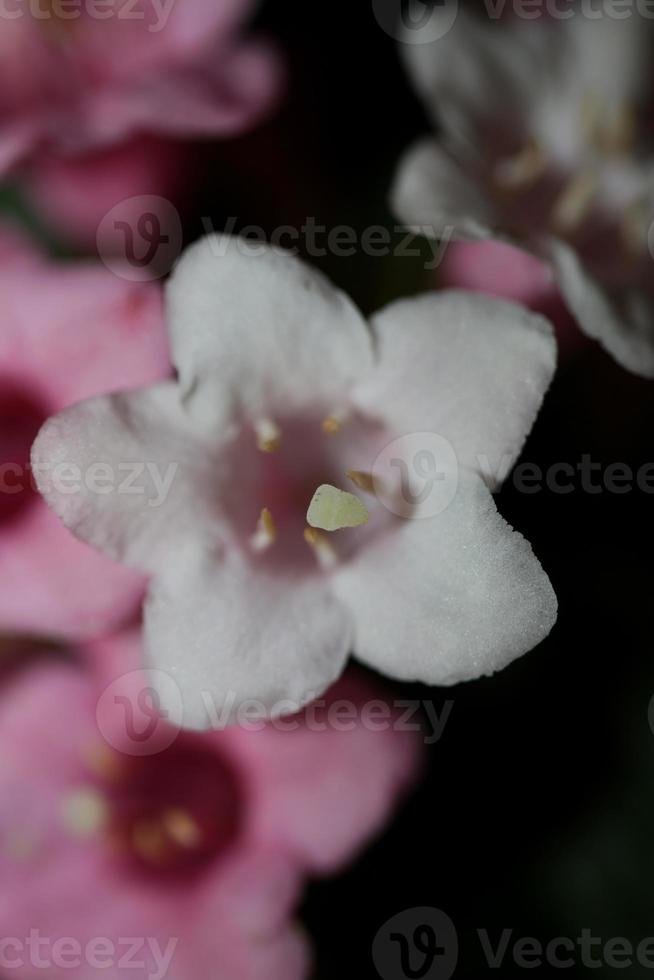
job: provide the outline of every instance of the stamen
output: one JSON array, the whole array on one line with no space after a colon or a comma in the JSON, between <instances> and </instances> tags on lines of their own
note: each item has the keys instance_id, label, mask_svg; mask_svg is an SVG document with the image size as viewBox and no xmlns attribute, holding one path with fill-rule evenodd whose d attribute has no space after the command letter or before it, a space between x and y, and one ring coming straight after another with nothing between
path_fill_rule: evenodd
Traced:
<instances>
[{"instance_id":1,"label":"stamen","mask_svg":"<svg viewBox=\"0 0 654 980\"><path fill-rule=\"evenodd\" d=\"M633 150L637 131L637 119L634 107L628 104L624 103L612 108L607 121L599 135L600 148L604 153L616 156L621 156L627 154Z\"/></svg>"},{"instance_id":2,"label":"stamen","mask_svg":"<svg viewBox=\"0 0 654 980\"><path fill-rule=\"evenodd\" d=\"M62 816L64 824L67 830L76 837L86 837L94 835L105 826L108 814L108 807L104 796L96 790L88 788L81 788L72 792L64 798L62 806Z\"/></svg>"},{"instance_id":3,"label":"stamen","mask_svg":"<svg viewBox=\"0 0 654 980\"><path fill-rule=\"evenodd\" d=\"M525 188L537 181L545 172L547 168L547 160L541 148L534 139L530 139L522 150L514 156L500 160L495 167L495 179L498 184L509 189Z\"/></svg>"},{"instance_id":4,"label":"stamen","mask_svg":"<svg viewBox=\"0 0 654 980\"><path fill-rule=\"evenodd\" d=\"M166 836L161 825L153 820L140 820L134 825L131 836L132 847L138 856L150 863L161 864L165 861L169 848Z\"/></svg>"},{"instance_id":5,"label":"stamen","mask_svg":"<svg viewBox=\"0 0 654 980\"><path fill-rule=\"evenodd\" d=\"M324 483L315 492L307 512L307 522L312 527L328 531L332 531L364 525L369 521L369 514L365 506L355 495Z\"/></svg>"},{"instance_id":6,"label":"stamen","mask_svg":"<svg viewBox=\"0 0 654 980\"><path fill-rule=\"evenodd\" d=\"M620 225L620 232L623 243L628 252L635 257L642 255L648 247L648 230L651 219L651 209L648 201L641 198L631 203L626 209L622 217Z\"/></svg>"},{"instance_id":7,"label":"stamen","mask_svg":"<svg viewBox=\"0 0 654 980\"><path fill-rule=\"evenodd\" d=\"M345 475L361 490L368 493L375 493L375 486L372 474L362 471L348 470Z\"/></svg>"},{"instance_id":8,"label":"stamen","mask_svg":"<svg viewBox=\"0 0 654 980\"><path fill-rule=\"evenodd\" d=\"M576 231L586 217L592 205L597 187L597 178L590 170L584 170L573 177L564 188L555 204L552 217L552 221L555 228L562 233L570 233Z\"/></svg>"},{"instance_id":9,"label":"stamen","mask_svg":"<svg viewBox=\"0 0 654 980\"><path fill-rule=\"evenodd\" d=\"M269 418L262 418L254 424L258 448L263 452L272 453L278 449L282 440L282 433L280 428L275 421Z\"/></svg>"},{"instance_id":10,"label":"stamen","mask_svg":"<svg viewBox=\"0 0 654 980\"><path fill-rule=\"evenodd\" d=\"M323 432L328 435L335 435L341 431L347 419L348 412L344 411L339 411L331 414L323 420L322 425Z\"/></svg>"},{"instance_id":11,"label":"stamen","mask_svg":"<svg viewBox=\"0 0 654 980\"><path fill-rule=\"evenodd\" d=\"M119 754L102 742L98 742L91 745L85 754L85 761L90 772L96 776L108 781L113 781L119 776L122 768L122 763Z\"/></svg>"},{"instance_id":12,"label":"stamen","mask_svg":"<svg viewBox=\"0 0 654 980\"><path fill-rule=\"evenodd\" d=\"M252 549L257 552L262 552L268 549L275 542L277 535L277 529L271 513L268 508L263 508L258 521L255 534L251 537L250 541Z\"/></svg>"},{"instance_id":13,"label":"stamen","mask_svg":"<svg viewBox=\"0 0 654 980\"><path fill-rule=\"evenodd\" d=\"M326 570L334 567L337 562L337 554L331 542L325 534L312 527L306 527L304 531L304 538L307 543L312 549L321 567Z\"/></svg>"},{"instance_id":14,"label":"stamen","mask_svg":"<svg viewBox=\"0 0 654 980\"><path fill-rule=\"evenodd\" d=\"M188 812L182 809L172 809L163 814L163 825L168 835L174 842L187 849L193 849L201 843L202 835L200 828L196 822Z\"/></svg>"}]
</instances>

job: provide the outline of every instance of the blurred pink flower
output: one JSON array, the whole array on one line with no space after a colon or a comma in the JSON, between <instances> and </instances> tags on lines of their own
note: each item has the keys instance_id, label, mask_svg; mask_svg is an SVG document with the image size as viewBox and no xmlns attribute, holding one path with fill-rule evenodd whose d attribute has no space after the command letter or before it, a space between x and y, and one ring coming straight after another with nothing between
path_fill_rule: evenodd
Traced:
<instances>
[{"instance_id":1,"label":"blurred pink flower","mask_svg":"<svg viewBox=\"0 0 654 980\"><path fill-rule=\"evenodd\" d=\"M165 378L170 370L159 286L124 281L102 267L89 264L57 264L47 261L17 237L3 233L0 237L3 314L0 329L0 625L1 629L74 637L96 636L120 623L137 610L145 582L139 574L118 565L65 532L34 489L29 464L30 445L44 419L53 412L94 394L105 393L125 385L133 387Z\"/></svg>"},{"instance_id":2,"label":"blurred pink flower","mask_svg":"<svg viewBox=\"0 0 654 980\"><path fill-rule=\"evenodd\" d=\"M190 148L182 143L151 136L140 136L121 143L108 149L95 150L71 157L51 153L37 154L22 177L31 201L50 225L70 241L85 247L95 246L99 224L107 213L118 204L124 203L120 218L135 227L143 209L143 196L147 195L150 212L155 198L170 199L177 203L184 192L184 178L189 162ZM129 211L127 202L131 202L133 212Z\"/></svg>"},{"instance_id":3,"label":"blurred pink flower","mask_svg":"<svg viewBox=\"0 0 654 980\"><path fill-rule=\"evenodd\" d=\"M146 754L136 755L123 704L112 702L116 724L109 743L100 737L95 711L103 683L76 668L49 664L23 671L3 692L0 703L0 933L23 940L23 948L3 943L2 954L14 977L34 977L33 949L25 941L36 934L51 941L37 950L51 977L87 980L97 973L105 978L200 980L219 975L234 980L298 980L309 972L307 941L291 921L305 874L335 871L383 826L400 794L416 776L419 757L417 735L392 729L372 731L358 720L349 731L312 725L306 716L298 716L294 731L231 729L204 735L181 733L163 749L175 732L157 720ZM135 632L105 642L90 655L113 663L116 673L136 666L140 639ZM342 699L358 708L380 694L362 680L351 676L335 687L328 700ZM144 937L133 958L143 960L142 969L116 961L128 952L125 937ZM130 701L134 706L145 688L134 682ZM55 940L69 940L64 956ZM96 944L103 937L102 956Z\"/></svg>"},{"instance_id":4,"label":"blurred pink flower","mask_svg":"<svg viewBox=\"0 0 654 980\"><path fill-rule=\"evenodd\" d=\"M183 3L152 3L145 1L110 0L102 3L102 17L92 16L89 6L71 13L64 19L54 6L49 16L37 19L25 6L18 6L19 17L5 20L0 35L0 171L36 150L74 154L114 144L137 134L154 133L183 137L232 134L254 121L270 104L278 89L279 67L276 54L264 43L237 40L238 31L253 7L253 0L187 0Z\"/></svg>"}]
</instances>

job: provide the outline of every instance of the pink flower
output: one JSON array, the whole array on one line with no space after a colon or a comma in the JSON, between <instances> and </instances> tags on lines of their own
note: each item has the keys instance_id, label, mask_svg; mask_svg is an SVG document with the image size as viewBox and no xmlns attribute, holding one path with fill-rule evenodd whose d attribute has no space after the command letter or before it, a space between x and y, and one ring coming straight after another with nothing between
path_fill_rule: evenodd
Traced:
<instances>
[{"instance_id":1,"label":"pink flower","mask_svg":"<svg viewBox=\"0 0 654 980\"><path fill-rule=\"evenodd\" d=\"M30 445L44 419L76 401L126 385L135 386L167 377L170 369L162 315L161 293L157 285L129 283L92 264L63 265L46 261L24 243L4 234L0 240L3 313L0 329L0 629L75 637L96 635L125 620L137 610L145 583L142 576L115 564L65 532L34 489L29 464Z\"/></svg>"},{"instance_id":2,"label":"pink flower","mask_svg":"<svg viewBox=\"0 0 654 980\"><path fill-rule=\"evenodd\" d=\"M17 18L4 20L0 41L0 171L38 148L73 154L119 142L141 132L183 136L229 135L246 127L270 105L278 87L279 71L276 55L264 44L237 41L237 34L254 3L244 0L186 0L182 3L114 0L103 4L100 17L92 5L84 5L62 17L54 4L43 19L33 16L28 4L17 5Z\"/></svg>"},{"instance_id":3,"label":"pink flower","mask_svg":"<svg viewBox=\"0 0 654 980\"><path fill-rule=\"evenodd\" d=\"M183 695L182 706L162 701L175 720L191 728L207 727L204 691L228 711L251 697L262 702L273 718L310 702L342 673L350 652L392 677L448 685L496 671L540 642L554 624L557 604L551 585L527 542L500 518L487 484L500 485L518 456L554 371L555 347L550 326L542 318L506 302L459 292L432 293L391 304L368 324L350 300L316 272L284 251L257 245L253 256L244 240L214 235L191 246L179 262L168 286L168 319L178 380L133 392L87 401L46 422L34 444L32 457L39 487L69 529L114 557L153 576L145 612L145 645L150 664L172 674ZM71 464L85 474L104 461L116 475L124 461L155 463L166 492L161 494L143 469L134 493L121 494L116 482L101 496L82 480L73 494L61 486L61 475ZM433 465L422 479L416 460Z\"/></svg>"},{"instance_id":4,"label":"pink flower","mask_svg":"<svg viewBox=\"0 0 654 980\"><path fill-rule=\"evenodd\" d=\"M289 720L293 730L235 728L202 736L176 732L159 720L146 741L133 740L125 707L113 699L96 710L110 741L101 737L95 713L103 683L77 668L48 664L25 671L2 691L0 714L0 934L23 942L22 948L3 941L1 965L13 976L31 978L37 972L27 940L35 934L48 941L36 950L50 977L88 980L92 976L141 980L200 980L219 975L234 980L297 980L308 975L308 944L291 921L306 874L334 872L383 826L398 798L415 776L419 757L417 736L392 729L370 731L362 722L361 706L379 693L359 678L347 678L329 695L329 704L343 698L359 719L347 730L313 724L308 717ZM114 670L103 681L138 665L138 635L128 633L87 652L94 660L113 660ZM124 690L136 710L145 688L130 676ZM129 964L127 937L143 937ZM54 945L68 937L68 949Z\"/></svg>"},{"instance_id":5,"label":"pink flower","mask_svg":"<svg viewBox=\"0 0 654 980\"><path fill-rule=\"evenodd\" d=\"M437 238L447 234L466 241L493 240L513 244L548 264L567 306L584 334L600 343L619 364L638 375L654 377L654 299L651 252L654 241L654 161L652 157L650 93L654 33L650 20L637 16L616 18L605 12L592 17L570 11L570 17L542 21L517 17L485 19L449 0L421 29L412 31L403 49L412 81L439 133L410 146L400 164L393 192L393 209L404 222ZM522 265L522 270L533 283L532 272Z\"/></svg>"},{"instance_id":6,"label":"pink flower","mask_svg":"<svg viewBox=\"0 0 654 980\"><path fill-rule=\"evenodd\" d=\"M50 225L69 240L87 247L94 247L99 226L103 218L118 204L123 204L120 217L135 228L143 208L142 198L147 195L149 211L156 198L178 202L183 193L184 179L189 163L189 148L180 143L155 137L136 137L111 147L70 156L48 153L36 155L27 171L21 174L31 201ZM127 202L132 202L133 214L129 212Z\"/></svg>"}]
</instances>

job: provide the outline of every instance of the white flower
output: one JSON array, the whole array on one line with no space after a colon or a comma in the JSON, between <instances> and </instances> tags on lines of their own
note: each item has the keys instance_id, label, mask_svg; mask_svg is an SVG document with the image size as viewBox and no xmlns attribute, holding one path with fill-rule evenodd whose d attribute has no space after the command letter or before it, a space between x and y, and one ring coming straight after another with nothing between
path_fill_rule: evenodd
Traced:
<instances>
[{"instance_id":1,"label":"white flower","mask_svg":"<svg viewBox=\"0 0 654 980\"><path fill-rule=\"evenodd\" d=\"M420 141L408 151L399 169L393 193L394 211L412 227L431 225L436 238L445 233L461 239L497 238L519 245L551 263L562 294L584 333L599 341L622 366L638 374L654 378L654 279L652 264L654 201L654 156L644 142L647 131L643 114L651 80L652 24L634 13L628 20L603 15L593 19L571 9L569 19L550 22L519 19L486 20L459 9L453 28L437 42L403 45L412 79L442 135ZM445 8L432 16L452 17Z\"/></svg>"},{"instance_id":2,"label":"white flower","mask_svg":"<svg viewBox=\"0 0 654 980\"><path fill-rule=\"evenodd\" d=\"M556 597L528 543L501 519L479 469L478 454L503 478L517 457L554 371L555 344L548 322L509 303L456 292L425 295L394 303L367 324L348 298L296 258L272 249L249 257L241 240L217 236L197 242L182 258L168 286L168 317L177 381L83 402L46 422L34 445L33 462L44 495L69 528L86 541L152 576L144 627L148 662L173 676L183 694L185 726L207 727L206 694L217 711L253 698L277 714L319 695L342 672L349 652L393 677L446 685L493 672L536 645L549 631L556 617ZM449 506L433 517L399 518L373 493L372 468L381 449L400 435L433 431L451 442L458 457L458 487ZM161 472L176 464L175 478L163 505L150 507L154 494L144 474L138 484L145 492L91 492L84 483L73 492L53 478L59 464L74 464L85 474L100 460L117 470L124 463L156 462ZM318 487L324 499L313 503L308 527L306 514ZM350 527L329 534L318 527ZM344 501L326 488L346 491Z\"/></svg>"}]
</instances>

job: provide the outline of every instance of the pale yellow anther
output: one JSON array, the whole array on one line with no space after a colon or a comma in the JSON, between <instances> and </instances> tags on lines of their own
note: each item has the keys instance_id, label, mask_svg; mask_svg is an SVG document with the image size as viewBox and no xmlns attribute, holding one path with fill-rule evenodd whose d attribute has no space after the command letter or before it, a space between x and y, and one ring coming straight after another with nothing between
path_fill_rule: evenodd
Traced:
<instances>
[{"instance_id":1,"label":"pale yellow anther","mask_svg":"<svg viewBox=\"0 0 654 980\"><path fill-rule=\"evenodd\" d=\"M497 184L508 189L518 189L530 186L544 174L547 168L547 160L541 148L535 140L531 139L518 154L499 161L495 169L495 179Z\"/></svg>"},{"instance_id":2,"label":"pale yellow anther","mask_svg":"<svg viewBox=\"0 0 654 980\"><path fill-rule=\"evenodd\" d=\"M353 470L346 471L346 476L361 490L368 493L375 493L375 486L372 474L366 472Z\"/></svg>"},{"instance_id":3,"label":"pale yellow anther","mask_svg":"<svg viewBox=\"0 0 654 980\"><path fill-rule=\"evenodd\" d=\"M315 491L307 512L307 521L310 526L330 532L346 528L358 527L367 523L369 519L369 514L364 504L355 495L328 484L323 484Z\"/></svg>"},{"instance_id":4,"label":"pale yellow anther","mask_svg":"<svg viewBox=\"0 0 654 980\"><path fill-rule=\"evenodd\" d=\"M163 814L163 827L170 838L182 847L188 849L196 848L202 842L202 833L198 824L188 812L182 809L171 809Z\"/></svg>"},{"instance_id":5,"label":"pale yellow anther","mask_svg":"<svg viewBox=\"0 0 654 980\"><path fill-rule=\"evenodd\" d=\"M331 542L324 533L312 527L307 526L304 531L304 539L313 551L318 561L322 568L327 569L331 568L337 563L337 554Z\"/></svg>"},{"instance_id":6,"label":"pale yellow anther","mask_svg":"<svg viewBox=\"0 0 654 980\"><path fill-rule=\"evenodd\" d=\"M276 451L281 444L282 438L282 433L280 428L274 420L267 418L262 418L255 423L255 431L258 448L263 452L272 453Z\"/></svg>"},{"instance_id":7,"label":"pale yellow anther","mask_svg":"<svg viewBox=\"0 0 654 980\"><path fill-rule=\"evenodd\" d=\"M593 202L597 188L597 178L591 171L585 170L574 176L564 188L555 204L552 219L554 227L562 233L570 233L576 231L587 216Z\"/></svg>"},{"instance_id":8,"label":"pale yellow anther","mask_svg":"<svg viewBox=\"0 0 654 980\"><path fill-rule=\"evenodd\" d=\"M268 508L262 508L256 530L250 541L252 547L254 551L261 552L266 550L275 542L277 535L277 529L271 513Z\"/></svg>"},{"instance_id":9,"label":"pale yellow anther","mask_svg":"<svg viewBox=\"0 0 654 980\"><path fill-rule=\"evenodd\" d=\"M344 424L344 420L336 416L329 416L322 421L322 429L325 434L334 435L340 432Z\"/></svg>"},{"instance_id":10,"label":"pale yellow anther","mask_svg":"<svg viewBox=\"0 0 654 980\"><path fill-rule=\"evenodd\" d=\"M62 802L62 820L68 832L77 837L85 837L94 835L103 829L107 821L108 815L108 808L107 801L101 793L91 788L80 788L69 793Z\"/></svg>"}]
</instances>

